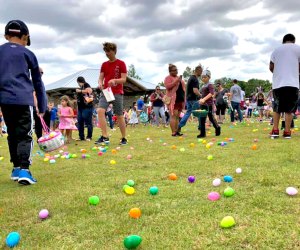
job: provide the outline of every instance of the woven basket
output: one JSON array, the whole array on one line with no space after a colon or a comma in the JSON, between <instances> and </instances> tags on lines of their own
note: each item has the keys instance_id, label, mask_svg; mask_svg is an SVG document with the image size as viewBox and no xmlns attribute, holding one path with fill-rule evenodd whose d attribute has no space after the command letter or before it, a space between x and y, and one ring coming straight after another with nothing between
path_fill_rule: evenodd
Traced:
<instances>
[{"instance_id":1,"label":"woven basket","mask_svg":"<svg viewBox=\"0 0 300 250\"><path fill-rule=\"evenodd\" d=\"M38 144L41 150L45 151L46 152L54 151L54 150L58 149L64 145L64 137L61 133L60 131L50 131L46 124L45 123L42 117L41 118L40 116L42 125L45 133L42 137L38 139Z\"/></svg>"}]
</instances>

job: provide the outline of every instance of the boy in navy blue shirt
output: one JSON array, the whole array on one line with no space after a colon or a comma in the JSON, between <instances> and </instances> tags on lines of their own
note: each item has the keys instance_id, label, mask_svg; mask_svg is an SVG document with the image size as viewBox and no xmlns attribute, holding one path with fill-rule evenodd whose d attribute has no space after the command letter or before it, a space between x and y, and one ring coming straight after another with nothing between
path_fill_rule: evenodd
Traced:
<instances>
[{"instance_id":1,"label":"boy in navy blue shirt","mask_svg":"<svg viewBox=\"0 0 300 250\"><path fill-rule=\"evenodd\" d=\"M38 62L34 54L24 46L30 46L30 40L29 31L25 23L19 20L12 20L5 26L5 37L8 42L0 46L0 104L4 119L7 125L8 143L11 161L13 164L11 179L21 184L26 185L35 184L37 181L32 176L29 170L29 166L31 163L31 153L33 146L33 108L34 104L33 91L35 91L37 95L39 115L43 115L47 107L47 100L44 85L41 79Z\"/></svg>"}]
</instances>

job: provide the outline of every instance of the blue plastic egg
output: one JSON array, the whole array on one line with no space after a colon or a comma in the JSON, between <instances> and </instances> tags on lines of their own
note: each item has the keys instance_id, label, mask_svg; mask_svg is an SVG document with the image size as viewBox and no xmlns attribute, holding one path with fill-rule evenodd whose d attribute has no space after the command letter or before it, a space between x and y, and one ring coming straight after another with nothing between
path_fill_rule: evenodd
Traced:
<instances>
[{"instance_id":1,"label":"blue plastic egg","mask_svg":"<svg viewBox=\"0 0 300 250\"><path fill-rule=\"evenodd\" d=\"M223 180L224 178L224 182L232 182L233 181L233 177L228 175L226 176L224 176Z\"/></svg>"},{"instance_id":2,"label":"blue plastic egg","mask_svg":"<svg viewBox=\"0 0 300 250\"><path fill-rule=\"evenodd\" d=\"M16 244L17 246L20 240L20 234L17 232L13 232L9 233L9 234L6 239L6 245L10 248L12 248L16 246Z\"/></svg>"}]
</instances>

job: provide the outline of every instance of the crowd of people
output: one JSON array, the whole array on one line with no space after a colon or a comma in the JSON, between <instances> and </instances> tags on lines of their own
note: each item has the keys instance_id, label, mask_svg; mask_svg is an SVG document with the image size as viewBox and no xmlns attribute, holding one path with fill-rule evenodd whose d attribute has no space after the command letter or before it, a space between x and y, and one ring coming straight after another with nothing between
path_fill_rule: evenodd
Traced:
<instances>
[{"instance_id":1,"label":"crowd of people","mask_svg":"<svg viewBox=\"0 0 300 250\"><path fill-rule=\"evenodd\" d=\"M233 80L233 86L229 89L224 88L222 82L211 83L211 72L198 64L186 83L174 64L168 65L168 73L164 81L165 93L161 90L161 86L157 86L152 94L147 98L142 96L128 109L124 109L123 98L124 94L123 86L126 81L127 73L126 63L117 58L117 44L107 42L103 44L103 50L109 60L102 64L98 81L99 96L96 110L94 105L96 98L91 87L82 76L77 78L76 99L72 100L67 96L61 96L60 103L56 108L53 102L47 102L46 92L42 79L43 71L39 66L36 55L25 47L30 46L31 42L28 28L25 23L20 20L10 20L5 27L5 38L9 41L0 46L0 103L1 107L0 118L1 136L5 121L10 156L13 167L11 175L11 179L23 185L35 184L37 181L30 172L34 119L37 138L42 136L42 124L48 124L51 130L60 129L65 138L65 143L70 143L75 134L71 132L78 129L78 141L91 141L93 137L93 127L95 123L100 127L101 134L94 144L110 143L107 125L112 129L118 125L121 134L120 145L127 145L126 125L135 126L140 123L145 124L170 126L172 136L183 136L182 129L189 120L193 120L192 112L201 111L202 115L196 116L198 122L197 129L199 133L196 138L202 138L206 136L207 126L212 125L215 130L215 136L221 136L221 126L225 121L226 109L230 116L230 122L242 121L253 116L257 116L259 121L263 121L265 116L268 120L273 112L271 137L275 138L279 137L279 122L282 114L284 114L283 138L291 138L291 129L293 116L296 112L298 106L300 47L295 44L295 37L291 34L285 35L281 46L272 53L269 68L273 74L272 89L267 95L261 89L245 99L245 93L238 84L237 79ZM85 126L88 130L85 136Z\"/></svg>"}]
</instances>

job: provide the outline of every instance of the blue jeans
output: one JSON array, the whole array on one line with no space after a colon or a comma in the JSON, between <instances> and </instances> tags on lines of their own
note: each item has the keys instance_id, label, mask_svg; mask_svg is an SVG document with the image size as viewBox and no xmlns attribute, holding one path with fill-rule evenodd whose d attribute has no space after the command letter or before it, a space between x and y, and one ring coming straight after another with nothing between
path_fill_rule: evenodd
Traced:
<instances>
[{"instance_id":1,"label":"blue jeans","mask_svg":"<svg viewBox=\"0 0 300 250\"><path fill-rule=\"evenodd\" d=\"M93 108L91 107L87 107L89 108L78 108L78 112L77 116L78 124L79 137L82 141L83 140L85 139L84 132L84 127L86 124L88 131L87 138L91 139L92 137L93 129L92 120L93 112Z\"/></svg>"},{"instance_id":2,"label":"blue jeans","mask_svg":"<svg viewBox=\"0 0 300 250\"><path fill-rule=\"evenodd\" d=\"M106 115L108 118L109 124L111 129L113 129L114 125L113 118L112 120L113 114L112 110L111 110L107 112L106 111Z\"/></svg>"},{"instance_id":3,"label":"blue jeans","mask_svg":"<svg viewBox=\"0 0 300 250\"><path fill-rule=\"evenodd\" d=\"M162 121L162 122L165 126L166 122L165 113L164 106L160 107L155 107L154 105L153 110L153 111L155 115L155 123L158 127L159 125L159 119L161 115Z\"/></svg>"},{"instance_id":4,"label":"blue jeans","mask_svg":"<svg viewBox=\"0 0 300 250\"><path fill-rule=\"evenodd\" d=\"M243 116L241 111L240 108L240 103L231 101L231 108L232 106L231 113L231 122L234 122L235 110L237 110L240 122L243 120Z\"/></svg>"},{"instance_id":5,"label":"blue jeans","mask_svg":"<svg viewBox=\"0 0 300 250\"><path fill-rule=\"evenodd\" d=\"M188 120L191 115L193 110L198 109L199 109L200 105L198 101L196 100L192 100L194 101L187 101L186 104L187 108L186 112L182 118L181 119L178 125L178 129L180 129L185 126ZM198 119L199 120L199 124L198 129L200 129L200 120Z\"/></svg>"}]
</instances>

